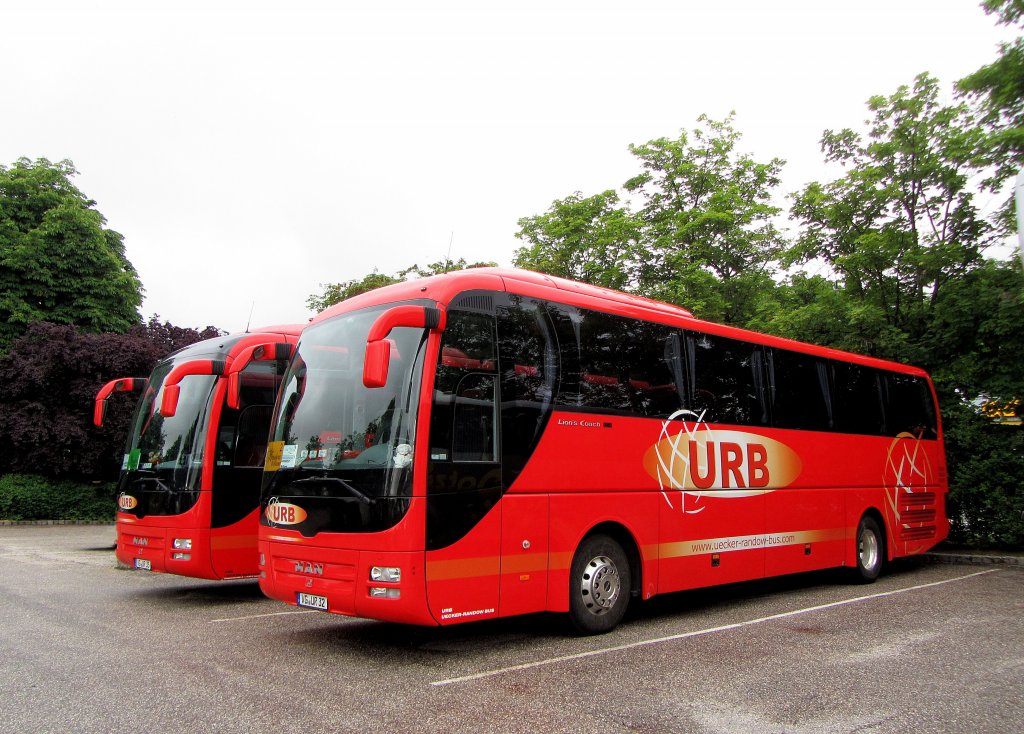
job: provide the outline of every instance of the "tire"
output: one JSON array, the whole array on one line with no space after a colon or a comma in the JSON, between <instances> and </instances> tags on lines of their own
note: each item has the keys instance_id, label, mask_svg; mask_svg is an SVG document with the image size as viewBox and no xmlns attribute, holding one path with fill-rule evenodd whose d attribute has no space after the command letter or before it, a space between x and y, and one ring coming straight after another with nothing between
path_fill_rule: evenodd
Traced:
<instances>
[{"instance_id":1,"label":"tire","mask_svg":"<svg viewBox=\"0 0 1024 734\"><path fill-rule=\"evenodd\" d=\"M570 574L570 620L578 632L585 634L600 634L610 631L621 621L628 605L631 591L631 572L627 557L621 546L613 539L604 535L594 535L583 539L573 558Z\"/></svg>"},{"instance_id":2,"label":"tire","mask_svg":"<svg viewBox=\"0 0 1024 734\"><path fill-rule=\"evenodd\" d=\"M872 583L877 579L883 568L885 561L885 537L878 523L873 517L865 515L859 522L855 538L856 565L853 576L854 580L858 583Z\"/></svg>"}]
</instances>

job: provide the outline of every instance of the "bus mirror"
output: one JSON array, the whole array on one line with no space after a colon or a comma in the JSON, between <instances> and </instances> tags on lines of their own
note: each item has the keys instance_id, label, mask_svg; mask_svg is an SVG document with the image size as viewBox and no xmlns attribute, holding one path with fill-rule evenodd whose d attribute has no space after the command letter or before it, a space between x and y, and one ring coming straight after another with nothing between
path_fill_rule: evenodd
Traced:
<instances>
[{"instance_id":1,"label":"bus mirror","mask_svg":"<svg viewBox=\"0 0 1024 734\"><path fill-rule=\"evenodd\" d=\"M239 375L252 361L284 361L290 359L294 348L291 343L283 342L269 342L253 345L242 350L227 369L228 384L226 402L228 407L236 410L240 408L240 380Z\"/></svg>"},{"instance_id":2,"label":"bus mirror","mask_svg":"<svg viewBox=\"0 0 1024 734\"><path fill-rule=\"evenodd\" d=\"M363 380L364 386L368 388L378 388L383 387L387 384L391 349L391 342L387 338L376 341L368 342L364 359Z\"/></svg>"},{"instance_id":3,"label":"bus mirror","mask_svg":"<svg viewBox=\"0 0 1024 734\"><path fill-rule=\"evenodd\" d=\"M445 312L437 308L407 305L390 308L377 317L368 332L366 350L364 357L363 384L369 388L383 387L387 383L389 363L392 355L392 344L387 338L393 328L401 327L424 328L439 331L444 330L445 320Z\"/></svg>"},{"instance_id":4,"label":"bus mirror","mask_svg":"<svg viewBox=\"0 0 1024 734\"><path fill-rule=\"evenodd\" d=\"M177 383L173 385L165 385L163 392L160 408L161 415L165 417L173 417L176 412L176 408L180 394L180 387Z\"/></svg>"},{"instance_id":5,"label":"bus mirror","mask_svg":"<svg viewBox=\"0 0 1024 734\"><path fill-rule=\"evenodd\" d=\"M93 423L98 427L102 427L105 417L107 399L113 392L141 392L148 383L147 378L118 378L107 383L99 390L95 399Z\"/></svg>"},{"instance_id":6,"label":"bus mirror","mask_svg":"<svg viewBox=\"0 0 1024 734\"><path fill-rule=\"evenodd\" d=\"M220 375L224 374L226 366L224 361L216 360L193 360L176 365L169 373L163 382L163 396L161 400L160 413L165 417L172 417L175 413L180 391L179 383L185 377L191 375Z\"/></svg>"}]
</instances>

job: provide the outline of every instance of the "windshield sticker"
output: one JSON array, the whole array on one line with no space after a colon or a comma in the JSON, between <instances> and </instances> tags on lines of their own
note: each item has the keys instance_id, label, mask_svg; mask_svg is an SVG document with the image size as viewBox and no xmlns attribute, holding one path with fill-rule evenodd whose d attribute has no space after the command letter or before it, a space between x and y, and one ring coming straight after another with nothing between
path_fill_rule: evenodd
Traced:
<instances>
[{"instance_id":1,"label":"windshield sticker","mask_svg":"<svg viewBox=\"0 0 1024 734\"><path fill-rule=\"evenodd\" d=\"M298 445L296 444L283 445L281 457L281 468L295 468L298 456Z\"/></svg>"},{"instance_id":2,"label":"windshield sticker","mask_svg":"<svg viewBox=\"0 0 1024 734\"><path fill-rule=\"evenodd\" d=\"M268 444L265 462L265 471L276 471L281 467L282 454L284 443L283 441L272 441Z\"/></svg>"},{"instance_id":3,"label":"windshield sticker","mask_svg":"<svg viewBox=\"0 0 1024 734\"><path fill-rule=\"evenodd\" d=\"M126 468L133 471L138 469L141 457L141 449L135 448L130 451L126 458Z\"/></svg>"}]
</instances>

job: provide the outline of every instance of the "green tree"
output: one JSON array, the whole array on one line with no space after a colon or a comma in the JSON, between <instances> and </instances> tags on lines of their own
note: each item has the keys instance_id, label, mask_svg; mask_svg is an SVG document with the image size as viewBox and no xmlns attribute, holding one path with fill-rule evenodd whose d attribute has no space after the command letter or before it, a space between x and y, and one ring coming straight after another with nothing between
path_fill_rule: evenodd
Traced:
<instances>
[{"instance_id":1,"label":"green tree","mask_svg":"<svg viewBox=\"0 0 1024 734\"><path fill-rule=\"evenodd\" d=\"M313 294L308 297L306 302L308 307L313 310L319 312L332 305L377 288L399 282L401 278L382 274L375 271L360 279L354 279L339 283L320 284L323 290L320 294Z\"/></svg>"},{"instance_id":2,"label":"green tree","mask_svg":"<svg viewBox=\"0 0 1024 734\"><path fill-rule=\"evenodd\" d=\"M1024 36L1020 35L1011 42L1001 44L998 59L959 81L960 90L979 102L991 135L991 157L999 165L997 180L1002 180L1016 172L1024 161ZM985 0L982 5L986 12L997 16L999 24L1020 29L1024 27L1024 0Z\"/></svg>"},{"instance_id":3,"label":"green tree","mask_svg":"<svg viewBox=\"0 0 1024 734\"><path fill-rule=\"evenodd\" d=\"M612 189L586 198L579 192L554 202L547 213L519 219L517 238L529 244L517 250L514 260L515 266L620 290L635 288L639 222L620 202L618 194Z\"/></svg>"},{"instance_id":4,"label":"green tree","mask_svg":"<svg viewBox=\"0 0 1024 734\"><path fill-rule=\"evenodd\" d=\"M34 162L22 157L11 167L0 166L0 350L5 347L32 322L45 321L75 325L91 332L123 332L141 321L138 312L143 290L136 271L126 257L122 235L107 228L94 203L69 181L77 172L70 160L54 163L42 158Z\"/></svg>"},{"instance_id":5,"label":"green tree","mask_svg":"<svg viewBox=\"0 0 1024 734\"><path fill-rule=\"evenodd\" d=\"M981 265L983 252L1000 234L996 223L979 212L974 196L977 174L984 169L986 136L965 104L941 105L937 80L923 73L911 88L902 85L893 95L872 97L867 106L873 114L866 137L850 129L825 132L821 145L827 161L840 163L847 169L844 176L827 184L811 183L795 196L791 215L803 225L796 244L787 252L786 264L817 262L827 265L859 307L874 312L863 314L862 350L877 355L921 363L929 358L925 339L933 310L946 285Z\"/></svg>"},{"instance_id":6,"label":"green tree","mask_svg":"<svg viewBox=\"0 0 1024 734\"><path fill-rule=\"evenodd\" d=\"M641 238L646 252L640 268L640 290L644 295L680 303L704 318L743 325L755 314L760 293L773 286L771 275L785 242L772 220L782 211L771 203L784 161L776 157L764 163L736 150L741 134L733 128L733 115L719 122L702 115L693 131L682 131L677 139L660 138L639 146L631 145L630 150L640 161L644 172L626 182L626 190L641 197L644 203L638 214L642 226Z\"/></svg>"},{"instance_id":7,"label":"green tree","mask_svg":"<svg viewBox=\"0 0 1024 734\"><path fill-rule=\"evenodd\" d=\"M469 264L463 257L456 261L447 260L429 264L425 269L416 264L401 270L393 276L380 273L376 271L359 279L354 279L338 283L321 284L322 293L310 295L307 299L307 304L310 309L320 312L330 306L353 297L381 287L404 281L411 278L440 274L451 271L469 268L495 266L494 262L480 262Z\"/></svg>"},{"instance_id":8,"label":"green tree","mask_svg":"<svg viewBox=\"0 0 1024 734\"><path fill-rule=\"evenodd\" d=\"M517 252L516 265L633 292L684 306L703 318L744 325L753 317L774 288L773 266L785 242L772 220L781 210L771 203L783 161L777 158L763 163L735 150L741 135L734 129L732 116L720 122L701 115L694 131L682 131L677 139L661 138L629 147L643 170L624 184L625 193L641 205L635 212L612 189L587 198L578 193L556 201L545 214L520 219L518 237L527 244Z\"/></svg>"}]
</instances>

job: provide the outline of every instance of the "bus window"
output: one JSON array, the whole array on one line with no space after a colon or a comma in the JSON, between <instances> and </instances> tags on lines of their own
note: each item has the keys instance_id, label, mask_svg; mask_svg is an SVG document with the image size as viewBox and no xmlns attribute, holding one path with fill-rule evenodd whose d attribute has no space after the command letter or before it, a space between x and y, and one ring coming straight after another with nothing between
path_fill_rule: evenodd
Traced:
<instances>
[{"instance_id":1,"label":"bus window","mask_svg":"<svg viewBox=\"0 0 1024 734\"><path fill-rule=\"evenodd\" d=\"M758 345L706 334L692 334L688 341L692 356L694 412L703 416L704 422L711 423L762 426L769 422L764 398L763 353Z\"/></svg>"},{"instance_id":2,"label":"bus window","mask_svg":"<svg viewBox=\"0 0 1024 734\"><path fill-rule=\"evenodd\" d=\"M887 433L893 436L908 432L918 438L935 439L937 435L937 430L934 406L931 393L925 381L920 377L890 373L885 375L884 384L886 400L885 411Z\"/></svg>"},{"instance_id":3,"label":"bus window","mask_svg":"<svg viewBox=\"0 0 1024 734\"><path fill-rule=\"evenodd\" d=\"M833 397L837 431L848 433L874 435L884 435L884 418L881 402L877 371L856 364L835 362L833 366Z\"/></svg>"},{"instance_id":4,"label":"bus window","mask_svg":"<svg viewBox=\"0 0 1024 734\"><path fill-rule=\"evenodd\" d=\"M430 435L430 455L434 461L462 461L497 462L497 446L495 376L497 363L494 347L493 319L486 314L454 311L449 314L435 376L433 410Z\"/></svg>"},{"instance_id":5,"label":"bus window","mask_svg":"<svg viewBox=\"0 0 1024 734\"><path fill-rule=\"evenodd\" d=\"M507 303L499 306L496 310L499 345L501 408L503 480L507 486L525 463L538 439L550 413L557 384L558 366L557 344L545 308L535 301L510 295Z\"/></svg>"},{"instance_id":6,"label":"bus window","mask_svg":"<svg viewBox=\"0 0 1024 734\"><path fill-rule=\"evenodd\" d=\"M827 365L824 360L808 355L781 349L775 349L770 352L768 364L773 426L778 428L819 431L828 431L833 429L833 421L829 390Z\"/></svg>"},{"instance_id":7,"label":"bus window","mask_svg":"<svg viewBox=\"0 0 1024 734\"><path fill-rule=\"evenodd\" d=\"M676 337L673 329L653 323L581 309L579 336L580 340L580 407L598 412L667 417L682 407L678 385L670 359L672 354L668 343Z\"/></svg>"}]
</instances>

